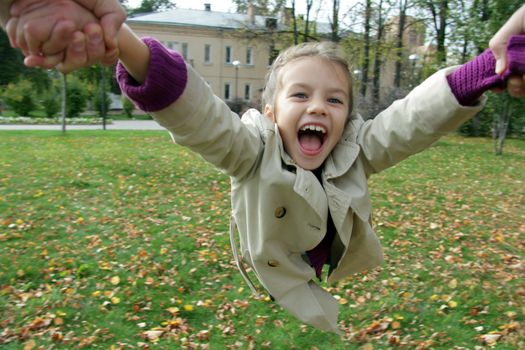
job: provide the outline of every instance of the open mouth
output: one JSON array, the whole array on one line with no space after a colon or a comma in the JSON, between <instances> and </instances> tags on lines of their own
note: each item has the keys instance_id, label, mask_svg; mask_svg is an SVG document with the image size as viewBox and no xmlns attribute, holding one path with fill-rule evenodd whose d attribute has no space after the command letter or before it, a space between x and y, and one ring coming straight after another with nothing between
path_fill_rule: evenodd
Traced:
<instances>
[{"instance_id":1,"label":"open mouth","mask_svg":"<svg viewBox=\"0 0 525 350\"><path fill-rule=\"evenodd\" d=\"M325 128L319 125L311 125L306 125L301 128L298 133L298 137L299 143L302 149L307 153L317 153L322 147L326 137L327 132Z\"/></svg>"}]
</instances>

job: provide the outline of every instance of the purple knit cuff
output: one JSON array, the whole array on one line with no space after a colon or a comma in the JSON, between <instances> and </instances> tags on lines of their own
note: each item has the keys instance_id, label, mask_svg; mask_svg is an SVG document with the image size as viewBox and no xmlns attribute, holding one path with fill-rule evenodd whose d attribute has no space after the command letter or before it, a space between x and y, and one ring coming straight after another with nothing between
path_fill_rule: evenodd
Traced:
<instances>
[{"instance_id":1,"label":"purple knit cuff","mask_svg":"<svg viewBox=\"0 0 525 350\"><path fill-rule=\"evenodd\" d=\"M508 69L502 76L496 75L495 70L496 60L491 50L487 49L481 54L460 67L447 77L449 85L454 95L460 104L464 106L470 106L475 105L482 94L489 89L498 87L504 88L507 80L510 75L521 75L525 73L525 36L512 36L509 40L507 48Z\"/></svg>"},{"instance_id":2,"label":"purple knit cuff","mask_svg":"<svg viewBox=\"0 0 525 350\"><path fill-rule=\"evenodd\" d=\"M177 100L184 91L187 81L187 67L181 55L174 51L169 50L156 40L152 38L142 38L143 42L150 48L150 62L146 78L143 84L138 84L135 80L126 70L120 61L118 64L116 72L117 80L122 91L135 103L137 107L146 112L152 112L162 110Z\"/></svg>"},{"instance_id":3,"label":"purple knit cuff","mask_svg":"<svg viewBox=\"0 0 525 350\"><path fill-rule=\"evenodd\" d=\"M507 51L508 66L508 70L505 75L507 77L510 75L515 74L517 75L524 74L525 70L525 35L517 35L511 37L508 44Z\"/></svg>"}]
</instances>

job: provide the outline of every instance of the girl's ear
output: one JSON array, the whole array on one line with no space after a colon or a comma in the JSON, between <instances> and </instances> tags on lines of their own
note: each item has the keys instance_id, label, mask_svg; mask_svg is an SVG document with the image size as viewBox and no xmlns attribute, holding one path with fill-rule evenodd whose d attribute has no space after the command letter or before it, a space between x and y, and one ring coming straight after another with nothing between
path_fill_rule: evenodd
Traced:
<instances>
[{"instance_id":1,"label":"girl's ear","mask_svg":"<svg viewBox=\"0 0 525 350\"><path fill-rule=\"evenodd\" d=\"M276 120L275 115L273 111L273 106L266 104L264 108L264 115L271 119L273 123L276 123Z\"/></svg>"}]
</instances>

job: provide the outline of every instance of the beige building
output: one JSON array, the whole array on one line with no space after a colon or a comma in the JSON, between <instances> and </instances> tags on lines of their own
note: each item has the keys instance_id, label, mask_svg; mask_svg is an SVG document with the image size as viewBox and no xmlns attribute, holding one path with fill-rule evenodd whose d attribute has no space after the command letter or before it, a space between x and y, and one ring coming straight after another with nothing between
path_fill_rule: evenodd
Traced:
<instances>
[{"instance_id":1,"label":"beige building","mask_svg":"<svg viewBox=\"0 0 525 350\"><path fill-rule=\"evenodd\" d=\"M267 35L254 35L254 33L266 33L268 26L275 26L275 19L256 15L251 8L248 14L227 13L212 11L210 4L206 4L203 10L176 9L160 13L151 13L128 18L127 23L139 36L148 36L156 38L168 47L181 53L188 63L196 69L210 85L216 95L228 102L242 101L243 104L259 107L261 92L264 86L264 78L269 64L271 45Z\"/></svg>"}]
</instances>

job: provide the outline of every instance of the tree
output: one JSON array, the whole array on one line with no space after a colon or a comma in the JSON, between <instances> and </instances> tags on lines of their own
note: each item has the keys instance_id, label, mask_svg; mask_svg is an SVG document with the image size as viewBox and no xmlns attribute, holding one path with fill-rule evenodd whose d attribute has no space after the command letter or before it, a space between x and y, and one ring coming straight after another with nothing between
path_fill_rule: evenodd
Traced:
<instances>
[{"instance_id":1,"label":"tree","mask_svg":"<svg viewBox=\"0 0 525 350\"><path fill-rule=\"evenodd\" d=\"M175 8L175 4L170 0L142 0L142 1L139 7L129 10L129 14L145 13L162 11L170 9Z\"/></svg>"},{"instance_id":2,"label":"tree","mask_svg":"<svg viewBox=\"0 0 525 350\"><path fill-rule=\"evenodd\" d=\"M306 0L306 17L305 21L304 38L304 42L307 42L309 37L310 16L310 14L313 4L313 0Z\"/></svg>"},{"instance_id":3,"label":"tree","mask_svg":"<svg viewBox=\"0 0 525 350\"><path fill-rule=\"evenodd\" d=\"M331 28L331 40L334 42L339 42L341 38L340 39L339 30L339 16L340 4L340 0L333 0L332 3L332 16L330 24Z\"/></svg>"},{"instance_id":4,"label":"tree","mask_svg":"<svg viewBox=\"0 0 525 350\"><path fill-rule=\"evenodd\" d=\"M504 94L490 94L485 109L473 119L463 125L460 131L464 134L470 136L485 136L492 135L494 144L494 151L496 155L502 154L505 139L509 133L518 136L523 135L523 127L525 123L525 102L521 99L514 99ZM503 24L522 4L521 0L496 1L480 0L475 0L468 4L463 4L463 9L468 10L469 20L462 23L455 22L457 31L464 33L463 40L468 43L463 43L466 53L461 57L463 62L478 54L487 47L488 42L493 35Z\"/></svg>"},{"instance_id":5,"label":"tree","mask_svg":"<svg viewBox=\"0 0 525 350\"><path fill-rule=\"evenodd\" d=\"M446 36L448 27L449 13L449 2L454 0L423 0L423 6L429 11L431 15L431 23L435 32L436 38L436 63L441 66L445 65L447 56L446 51Z\"/></svg>"},{"instance_id":6,"label":"tree","mask_svg":"<svg viewBox=\"0 0 525 350\"><path fill-rule=\"evenodd\" d=\"M383 0L379 0L377 12L377 24L375 44L374 60L373 89L373 99L375 104L379 104L380 94L380 83L381 67L383 59L382 56L384 56L382 48L383 39L385 30L385 18L386 16L384 12Z\"/></svg>"},{"instance_id":7,"label":"tree","mask_svg":"<svg viewBox=\"0 0 525 350\"><path fill-rule=\"evenodd\" d=\"M286 2L285 0L253 0L255 1L247 0L234 0L236 7L236 13L247 13L250 5L254 6L256 14L264 16L271 16L276 15L281 8L285 6Z\"/></svg>"},{"instance_id":8,"label":"tree","mask_svg":"<svg viewBox=\"0 0 525 350\"><path fill-rule=\"evenodd\" d=\"M4 86L11 82L14 82L22 72L24 70L23 61L23 57L20 51L12 49L10 46L9 41L5 32L0 30L0 56L2 63L2 68L0 71L0 86Z\"/></svg>"},{"instance_id":9,"label":"tree","mask_svg":"<svg viewBox=\"0 0 525 350\"><path fill-rule=\"evenodd\" d=\"M396 49L395 76L394 81L394 85L397 89L401 87L402 73L403 64L402 63L406 57L404 54L405 50L404 45L404 35L407 29L416 23L415 21L407 22L407 13L415 4L413 0L397 0L398 20L397 26Z\"/></svg>"},{"instance_id":10,"label":"tree","mask_svg":"<svg viewBox=\"0 0 525 350\"><path fill-rule=\"evenodd\" d=\"M372 0L366 0L365 5L364 17L365 17L364 23L364 27L363 42L364 50L363 63L361 71L361 95L365 98L368 84L368 77L370 62L370 46L371 30L372 8Z\"/></svg>"},{"instance_id":11,"label":"tree","mask_svg":"<svg viewBox=\"0 0 525 350\"><path fill-rule=\"evenodd\" d=\"M37 69L31 69L24 66L23 61L23 56L20 51L11 47L7 36L4 31L0 30L0 59L2 63L2 69L0 69L0 86L4 86L10 83L14 83L20 79L26 79L32 81L34 84L35 91L41 92L49 88L50 80L45 71Z\"/></svg>"}]
</instances>

